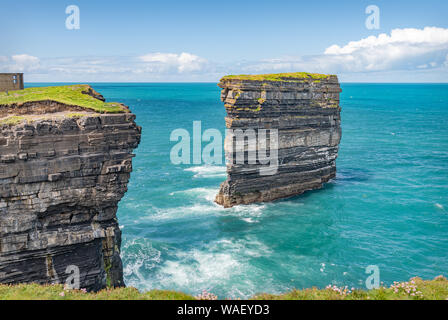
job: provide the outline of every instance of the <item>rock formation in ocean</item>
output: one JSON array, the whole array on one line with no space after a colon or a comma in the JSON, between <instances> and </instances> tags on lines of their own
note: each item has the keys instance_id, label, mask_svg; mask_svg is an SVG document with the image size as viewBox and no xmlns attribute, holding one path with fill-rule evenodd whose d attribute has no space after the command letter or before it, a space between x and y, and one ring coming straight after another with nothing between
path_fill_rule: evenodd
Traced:
<instances>
[{"instance_id":1,"label":"rock formation in ocean","mask_svg":"<svg viewBox=\"0 0 448 320\"><path fill-rule=\"evenodd\" d=\"M107 286L124 286L120 255L121 233L116 216L118 203L125 193L132 168L132 152L139 144L142 129L134 123L135 117L128 108L120 104L106 104L102 96L87 86L70 86L66 87L37 88L9 93L9 97L0 96L0 283L65 283L69 280L74 282L79 270L79 286L91 290L98 290ZM31 98L22 100L22 96Z\"/></svg>"},{"instance_id":2,"label":"rock formation in ocean","mask_svg":"<svg viewBox=\"0 0 448 320\"><path fill-rule=\"evenodd\" d=\"M320 188L336 175L336 160L338 153L338 147L341 137L339 95L341 90L336 76L305 73L287 73L284 74L228 76L221 79L219 85L222 89L221 98L227 111L226 124L228 129L225 145L228 179L222 184L215 201L225 207L231 207L235 205L270 201L300 194L308 190ZM266 162L259 161L259 153L265 149L270 156L275 155L278 161L271 174L261 171L267 166ZM256 161L248 162L249 154L253 148L248 129L255 131L257 156ZM237 128L250 138L245 140L242 148L237 148ZM261 135L261 131L265 131L266 139ZM278 144L271 144L275 139ZM237 161L239 157L245 161Z\"/></svg>"}]
</instances>

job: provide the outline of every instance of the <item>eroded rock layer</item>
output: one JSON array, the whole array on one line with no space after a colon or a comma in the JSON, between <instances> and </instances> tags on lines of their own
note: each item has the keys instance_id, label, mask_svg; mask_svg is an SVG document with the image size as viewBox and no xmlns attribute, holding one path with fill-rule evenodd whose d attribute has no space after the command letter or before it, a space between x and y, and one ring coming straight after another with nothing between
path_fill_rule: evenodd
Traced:
<instances>
[{"instance_id":1,"label":"eroded rock layer","mask_svg":"<svg viewBox=\"0 0 448 320\"><path fill-rule=\"evenodd\" d=\"M338 148L341 137L339 95L341 90L336 76L288 74L284 76L264 77L231 76L222 78L219 85L222 89L221 97L227 111L226 124L228 129L241 129L245 132L252 128L258 135L259 129L278 130L278 144L276 149L278 156L278 166L274 174L261 174L260 169L267 166L259 162L250 165L247 157L249 144L247 140L244 151L245 163L236 162L238 151L230 140L234 139L235 134L227 134L225 146L228 178L222 185L215 201L225 207L249 203L270 201L300 194L308 190L321 188L324 183L335 177ZM267 150L270 144L267 138Z\"/></svg>"},{"instance_id":2,"label":"eroded rock layer","mask_svg":"<svg viewBox=\"0 0 448 320\"><path fill-rule=\"evenodd\" d=\"M141 129L134 121L135 117L132 113L102 114L88 112L84 114L64 114L53 117L33 119L15 124L0 124L0 283L36 282L41 283L64 283L79 270L81 288L97 290L108 286L124 286L120 254L121 234L116 217L117 206L126 191L132 168L132 151L139 145ZM48 103L43 105L29 103L28 108L42 110Z\"/></svg>"}]
</instances>

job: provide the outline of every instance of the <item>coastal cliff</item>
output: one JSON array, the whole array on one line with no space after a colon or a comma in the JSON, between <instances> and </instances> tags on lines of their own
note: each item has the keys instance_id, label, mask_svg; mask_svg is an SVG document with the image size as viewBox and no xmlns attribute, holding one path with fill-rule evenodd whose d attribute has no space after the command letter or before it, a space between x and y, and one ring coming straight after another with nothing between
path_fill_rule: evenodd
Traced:
<instances>
[{"instance_id":1,"label":"coastal cliff","mask_svg":"<svg viewBox=\"0 0 448 320\"><path fill-rule=\"evenodd\" d=\"M126 106L116 103L106 103L101 95L85 84L61 87L31 88L0 95L0 283L64 283L69 276L79 271L80 287L90 290L98 290L108 286L124 286L120 255L121 233L116 216L118 203L125 193L132 169L132 152L140 142L141 128L135 124L135 117Z\"/></svg>"},{"instance_id":2,"label":"coastal cliff","mask_svg":"<svg viewBox=\"0 0 448 320\"><path fill-rule=\"evenodd\" d=\"M221 79L219 85L222 89L221 98L227 111L226 126L228 130L225 145L228 179L222 184L215 201L226 208L234 205L268 201L297 195L309 190L321 188L324 183L336 176L336 160L338 153L338 147L341 137L339 95L341 90L336 76L306 73L286 73L282 74L227 76ZM236 150L234 141L237 128L246 131L253 128L257 135L257 151L261 150L260 144L277 157L277 166L273 174L262 174L260 169L266 166L258 160L254 163L248 163L249 139L245 143L243 149ZM269 137L260 142L259 133L261 129L276 132L278 144L274 146L275 150L269 148ZM237 163L238 153L243 153L245 163Z\"/></svg>"}]
</instances>

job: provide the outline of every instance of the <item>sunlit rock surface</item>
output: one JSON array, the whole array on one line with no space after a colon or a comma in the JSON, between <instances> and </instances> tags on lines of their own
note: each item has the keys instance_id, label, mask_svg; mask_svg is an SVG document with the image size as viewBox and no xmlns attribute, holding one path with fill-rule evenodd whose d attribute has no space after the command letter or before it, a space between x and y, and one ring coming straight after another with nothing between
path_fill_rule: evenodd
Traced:
<instances>
[{"instance_id":1,"label":"sunlit rock surface","mask_svg":"<svg viewBox=\"0 0 448 320\"><path fill-rule=\"evenodd\" d=\"M219 85L222 89L221 97L227 111L226 124L228 129L242 129L244 133L248 129L254 129L258 138L260 129L278 130L278 144L275 149L278 155L277 167L273 174L261 174L261 169L268 165L258 162L250 164L248 160L249 141L245 142L244 150L245 162L239 164L236 160L241 150L235 149L235 140L231 141L236 134L227 134L225 146L228 178L222 185L215 201L225 207L231 207L235 205L269 201L294 196L309 190L320 188L336 175L336 160L338 153L338 147L341 137L339 95L341 90L336 76L304 73L245 76L230 76L222 78ZM270 140L268 131L266 144L269 152ZM258 139L256 150L261 151L258 143L264 139Z\"/></svg>"},{"instance_id":2,"label":"sunlit rock surface","mask_svg":"<svg viewBox=\"0 0 448 320\"><path fill-rule=\"evenodd\" d=\"M90 290L99 290L107 285L124 286L122 264L120 257L121 234L116 216L118 203L125 193L132 169L132 151L139 145L141 129L135 122L135 115L129 112L113 114L101 114L90 111L80 113L81 108L74 106L75 114L69 114L71 107L52 102L27 103L28 112L26 121L22 119L16 123L0 123L0 283L36 282L41 283L63 283L78 268L80 275L80 287ZM53 113L42 113L49 105L53 105ZM0 111L4 111L8 108L3 105Z\"/></svg>"}]
</instances>

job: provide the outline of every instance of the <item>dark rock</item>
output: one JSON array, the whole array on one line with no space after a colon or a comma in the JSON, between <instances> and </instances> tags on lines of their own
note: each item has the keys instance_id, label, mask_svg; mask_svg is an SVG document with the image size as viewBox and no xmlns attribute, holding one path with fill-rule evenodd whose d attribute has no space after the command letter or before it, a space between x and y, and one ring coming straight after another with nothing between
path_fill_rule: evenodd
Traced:
<instances>
[{"instance_id":1,"label":"dark rock","mask_svg":"<svg viewBox=\"0 0 448 320\"><path fill-rule=\"evenodd\" d=\"M116 216L117 206L126 191L132 168L132 151L139 145L141 129L134 122L135 116L127 114L98 114L92 113L78 119L37 120L30 123L11 126L1 126L2 146L0 150L0 235L0 283L10 284L24 282L51 283L64 283L69 275L70 265L80 269L80 287L90 290L98 290L108 286L123 286L123 271L120 257L121 235ZM25 128L29 135L19 135Z\"/></svg>"},{"instance_id":2,"label":"dark rock","mask_svg":"<svg viewBox=\"0 0 448 320\"><path fill-rule=\"evenodd\" d=\"M278 153L278 165L273 174L261 174L260 169L267 167L257 158L256 163L249 163L248 159L249 149L249 141L245 142L244 151L235 149L234 134L227 135L225 144L228 178L222 185L215 201L225 207L230 207L234 205L268 201L297 195L309 190L320 188L336 175L336 161L341 134L340 119L339 94L341 90L336 76L317 79L308 78L287 78L275 81L261 80L248 80L224 77L218 85L222 88L221 97L227 112L226 123L227 129L253 129L257 135L258 142L263 141L259 135L261 128L278 132L278 146L269 149L270 138L264 139L268 147L268 154ZM244 157L244 163L235 161L238 156ZM255 149L259 152L264 149L257 144Z\"/></svg>"}]
</instances>

